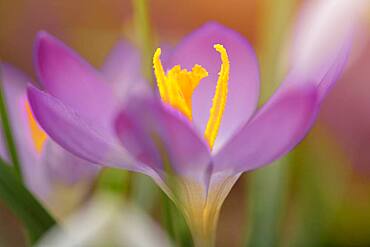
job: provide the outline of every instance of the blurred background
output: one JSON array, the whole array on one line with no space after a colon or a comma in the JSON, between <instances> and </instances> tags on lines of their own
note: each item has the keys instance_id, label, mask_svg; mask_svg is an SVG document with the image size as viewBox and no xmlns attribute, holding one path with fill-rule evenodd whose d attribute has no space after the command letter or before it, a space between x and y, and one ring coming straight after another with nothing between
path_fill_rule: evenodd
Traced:
<instances>
[{"instance_id":1,"label":"blurred background","mask_svg":"<svg viewBox=\"0 0 370 247\"><path fill-rule=\"evenodd\" d=\"M217 238L218 246L370 246L370 17L369 12L363 20L345 72L323 104L319 119L307 138L285 159L277 164L243 175L231 192L222 209ZM38 30L46 30L73 48L96 67L101 66L106 56L119 38L126 38L140 46L135 28L134 7L130 0L0 0L0 56L2 60L8 62L35 78L32 62L33 41ZM284 62L286 48L300 8L307 1L299 0L200 0L148 0L151 31L154 44L175 44L185 35L208 21L217 21L243 34L254 45L261 67L262 89L261 103L269 97L285 74ZM160 193L149 179L127 173L118 175L130 181L130 186L123 191L127 197L149 213L160 223ZM17 219L0 203L0 246L25 246L25 238ZM78 208L83 202L78 202L70 208ZM267 180L263 183L259 182L261 177ZM72 209L63 212L66 216Z\"/></svg>"}]
</instances>

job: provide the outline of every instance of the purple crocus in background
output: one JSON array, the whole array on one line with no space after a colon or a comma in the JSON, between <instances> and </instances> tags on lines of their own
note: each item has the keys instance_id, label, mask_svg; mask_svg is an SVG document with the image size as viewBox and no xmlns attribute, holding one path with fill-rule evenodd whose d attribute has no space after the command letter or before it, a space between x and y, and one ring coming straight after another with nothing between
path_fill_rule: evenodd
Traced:
<instances>
[{"instance_id":1,"label":"purple crocus in background","mask_svg":"<svg viewBox=\"0 0 370 247\"><path fill-rule=\"evenodd\" d=\"M31 79L14 67L8 64L3 63L1 66L3 87L16 143L22 166L22 171L26 183L30 190L42 200L54 214L61 216L68 212L85 197L90 189L91 185L99 170L99 166L91 163L72 154L50 139L37 123L31 111L27 95L27 84ZM139 89L140 83L145 86L143 77L140 72L140 57L139 52L126 41L119 41L108 55L106 60L101 69L109 82L114 86L117 93L133 91ZM0 135L0 157L6 161L10 161L9 160L3 137ZM130 58L129 62L117 68L118 62L124 56ZM132 81L138 82L136 86L128 83Z\"/></svg>"},{"instance_id":2,"label":"purple crocus in background","mask_svg":"<svg viewBox=\"0 0 370 247\"><path fill-rule=\"evenodd\" d=\"M213 245L215 229L221 205L241 173L255 169L267 164L287 153L303 138L313 124L321 102L344 67L350 44L348 36L338 42L338 48L325 59L320 69L300 64L293 64L291 71L278 90L262 108L256 110L259 93L259 75L257 59L251 46L240 34L216 23L208 23L187 37L161 62L159 49L154 53L153 63L159 92L154 94L138 89L136 93L124 94L125 100L117 96L114 87L104 79L103 75L94 69L70 49L53 37L45 33L40 34L36 42L35 63L43 91L30 85L28 94L32 109L39 123L55 142L76 155L91 162L106 166L117 167L149 175L174 201L183 212L192 232L196 246ZM129 62L129 58L122 58L115 66Z\"/></svg>"},{"instance_id":3,"label":"purple crocus in background","mask_svg":"<svg viewBox=\"0 0 370 247\"><path fill-rule=\"evenodd\" d=\"M15 141L22 166L22 172L28 188L52 210L54 214L60 215L69 210L65 204L59 202L66 200L66 197L61 198L62 193L57 192L64 187L73 186L75 192L83 193L84 187L81 182L88 184L97 173L99 167L90 165L86 165L87 161L79 158L62 148L48 137L46 134L38 125L32 114L27 97L27 84L31 80L19 70L8 64L1 64L2 76L2 83L8 108L10 119L13 126ZM5 141L1 134L0 139L0 157L6 161L10 161L5 146Z\"/></svg>"}]
</instances>

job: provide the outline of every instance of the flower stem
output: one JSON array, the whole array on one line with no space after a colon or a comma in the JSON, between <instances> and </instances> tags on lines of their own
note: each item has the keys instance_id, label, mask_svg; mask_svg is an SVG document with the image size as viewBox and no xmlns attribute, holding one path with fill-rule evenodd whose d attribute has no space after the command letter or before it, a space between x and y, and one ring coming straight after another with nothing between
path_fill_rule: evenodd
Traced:
<instances>
[{"instance_id":1,"label":"flower stem","mask_svg":"<svg viewBox=\"0 0 370 247\"><path fill-rule=\"evenodd\" d=\"M152 70L153 41L152 36L150 21L148 6L148 0L133 0L134 18L134 24L136 40L137 44L138 44L142 54L143 73L151 84L153 85Z\"/></svg>"},{"instance_id":2,"label":"flower stem","mask_svg":"<svg viewBox=\"0 0 370 247\"><path fill-rule=\"evenodd\" d=\"M20 181L24 181L22 179L22 173L18 156L18 154L14 137L8 112L5 99L5 95L3 89L2 75L2 71L0 71L0 113L2 129L5 138L6 144L11 161L12 164L15 172Z\"/></svg>"},{"instance_id":3,"label":"flower stem","mask_svg":"<svg viewBox=\"0 0 370 247\"><path fill-rule=\"evenodd\" d=\"M193 217L187 217L189 226L190 229L192 234L194 245L196 247L213 247L215 246L216 234L218 218L218 213L213 214L211 215L205 216L205 212L199 213L201 214L196 213L196 214L192 213Z\"/></svg>"}]
</instances>

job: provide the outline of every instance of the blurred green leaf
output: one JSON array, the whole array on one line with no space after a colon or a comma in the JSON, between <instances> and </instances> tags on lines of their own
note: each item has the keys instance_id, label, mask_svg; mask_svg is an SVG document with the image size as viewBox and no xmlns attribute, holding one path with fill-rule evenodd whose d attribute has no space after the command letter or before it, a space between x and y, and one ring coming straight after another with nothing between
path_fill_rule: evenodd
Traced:
<instances>
[{"instance_id":1,"label":"blurred green leaf","mask_svg":"<svg viewBox=\"0 0 370 247\"><path fill-rule=\"evenodd\" d=\"M176 246L183 247L189 247L193 246L192 238L190 232L183 215L179 209L176 206L169 198L164 192L161 192L161 213L163 224L166 228L168 234L169 234L176 244Z\"/></svg>"},{"instance_id":2,"label":"blurred green leaf","mask_svg":"<svg viewBox=\"0 0 370 247\"><path fill-rule=\"evenodd\" d=\"M269 247L280 246L279 242L281 230L280 224L286 196L286 190L288 185L289 169L287 158L276 162L275 162L269 166L249 174L249 195L248 199L249 209L248 218L250 222L249 227L247 246L252 247Z\"/></svg>"},{"instance_id":3,"label":"blurred green leaf","mask_svg":"<svg viewBox=\"0 0 370 247\"><path fill-rule=\"evenodd\" d=\"M11 166L6 164L3 160L0 160L0 199L10 208L23 224L26 228L29 234L30 240L32 244L36 243L48 230L56 224L55 220L40 203L23 185L23 184L15 174L15 173Z\"/></svg>"},{"instance_id":4,"label":"blurred green leaf","mask_svg":"<svg viewBox=\"0 0 370 247\"><path fill-rule=\"evenodd\" d=\"M136 35L136 42L139 47L141 51L142 57L142 65L144 74L153 87L152 68L153 45L153 41L150 21L149 6L149 0L132 0L133 7L134 13L134 29L136 32L135 37Z\"/></svg>"},{"instance_id":5,"label":"blurred green leaf","mask_svg":"<svg viewBox=\"0 0 370 247\"><path fill-rule=\"evenodd\" d=\"M131 178L132 174L128 171L116 168L103 168L99 176L98 183L98 189L103 192L107 192L117 194L122 194L126 197L128 197L129 192L130 188Z\"/></svg>"},{"instance_id":6,"label":"blurred green leaf","mask_svg":"<svg viewBox=\"0 0 370 247\"><path fill-rule=\"evenodd\" d=\"M246 246L251 247L267 247L280 246L280 236L282 211L284 207L286 199L286 191L290 177L288 164L289 158L277 161L272 164L249 174L248 187L248 218L250 221L247 237ZM272 5L271 1L265 0L261 0L262 5L275 10L267 12L270 13L262 19L263 24L260 39L260 45L258 51L261 67L261 92L260 103L264 103L273 93L278 86L283 77L281 72L286 72L282 68L281 57L284 46L286 33L289 29L290 21L293 15L296 1L292 0L275 1Z\"/></svg>"},{"instance_id":7,"label":"blurred green leaf","mask_svg":"<svg viewBox=\"0 0 370 247\"><path fill-rule=\"evenodd\" d=\"M22 173L19 160L15 142L14 139L10 121L6 104L5 99L5 95L3 91L2 72L3 71L0 71L0 75L1 79L0 84L0 115L1 119L2 129L4 135L5 141L10 158L17 176L22 182Z\"/></svg>"}]
</instances>

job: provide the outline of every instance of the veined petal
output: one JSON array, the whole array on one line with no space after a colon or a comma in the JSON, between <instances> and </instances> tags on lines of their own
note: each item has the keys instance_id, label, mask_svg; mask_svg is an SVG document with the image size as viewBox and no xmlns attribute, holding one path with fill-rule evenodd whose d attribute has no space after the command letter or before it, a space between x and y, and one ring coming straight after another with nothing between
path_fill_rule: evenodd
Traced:
<instances>
[{"instance_id":1,"label":"veined petal","mask_svg":"<svg viewBox=\"0 0 370 247\"><path fill-rule=\"evenodd\" d=\"M35 48L35 65L40 80L45 90L50 94L58 99L66 105L79 112L83 118L101 122L102 125L110 126L109 120L111 119L118 103L117 99L113 93L113 87L103 79L100 74L78 55L60 41L45 32L40 32L36 41Z\"/></svg>"},{"instance_id":2,"label":"veined petal","mask_svg":"<svg viewBox=\"0 0 370 247\"><path fill-rule=\"evenodd\" d=\"M227 28L215 23L209 23L198 29L187 37L174 49L172 53L164 63L167 69L179 64L183 67L189 70L196 64L200 64L209 72L209 76L201 81L193 96L193 122L202 134L206 127L218 78L218 74L221 64L218 53L213 48L215 44L222 44L226 49L228 53L230 62L230 74L228 86L228 97L220 128L215 144L214 150L217 151L234 133L240 126L246 122L254 112L257 105L259 94L259 73L258 64L255 53L249 43L239 34Z\"/></svg>"},{"instance_id":3,"label":"veined petal","mask_svg":"<svg viewBox=\"0 0 370 247\"><path fill-rule=\"evenodd\" d=\"M139 98L137 99L132 99L127 106L120 114L116 122L116 130L124 147L136 157L143 159L149 160L154 163L156 167L160 167L162 171L168 175L174 175L192 179L196 182L206 183L210 161L210 153L207 145L204 141L192 128L187 119L178 112L171 109L155 99L151 98Z\"/></svg>"},{"instance_id":4,"label":"veined petal","mask_svg":"<svg viewBox=\"0 0 370 247\"><path fill-rule=\"evenodd\" d=\"M230 170L237 173L254 169L269 163L287 153L300 141L301 141L312 125L317 113L319 104L317 90L314 85L305 83L301 86L284 87L280 88L270 100L256 114L233 138L214 158L215 167L215 171Z\"/></svg>"},{"instance_id":5,"label":"veined petal","mask_svg":"<svg viewBox=\"0 0 370 247\"><path fill-rule=\"evenodd\" d=\"M137 48L128 42L120 39L108 55L101 69L102 73L107 77L109 81L113 84L114 92L120 101L129 98L129 95L133 93L142 93L150 90L150 86L148 81L143 77L140 53Z\"/></svg>"},{"instance_id":6,"label":"veined petal","mask_svg":"<svg viewBox=\"0 0 370 247\"><path fill-rule=\"evenodd\" d=\"M39 123L52 139L64 148L74 154L93 163L123 168L130 170L142 172L146 173L149 167L134 161L116 141L115 137L99 125L89 121L81 116L79 112L64 104L58 99L32 86L28 87L28 96L34 114Z\"/></svg>"}]
</instances>

